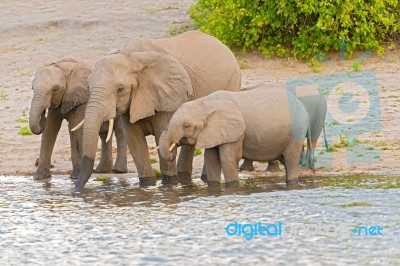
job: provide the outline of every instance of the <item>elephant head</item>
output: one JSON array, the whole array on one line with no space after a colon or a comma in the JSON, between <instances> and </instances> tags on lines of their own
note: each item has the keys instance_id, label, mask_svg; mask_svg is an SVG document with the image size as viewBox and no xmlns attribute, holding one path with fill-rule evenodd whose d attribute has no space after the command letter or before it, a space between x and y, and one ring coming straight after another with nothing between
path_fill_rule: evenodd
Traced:
<instances>
[{"instance_id":1,"label":"elephant head","mask_svg":"<svg viewBox=\"0 0 400 266\"><path fill-rule=\"evenodd\" d=\"M175 113L171 119L167 129L163 133L160 138L160 143L159 148L161 156L170 161L174 159L176 155L176 148L172 148L174 144L181 145L190 144L195 145L199 148L211 148L222 144L236 141L245 133L245 122L242 114L235 104L228 100L209 100L205 97L194 101L183 104Z\"/></svg>"},{"instance_id":2,"label":"elephant head","mask_svg":"<svg viewBox=\"0 0 400 266\"><path fill-rule=\"evenodd\" d=\"M192 95L193 91L190 77L183 66L173 56L160 52L150 51L146 52L118 53L106 56L97 62L93 71L89 78L90 98L86 109L83 133L83 155L81 173L74 188L81 190L89 178L92 172L97 146L97 135L103 122L114 119L116 115L129 114L129 122L133 123L153 115L157 112L168 111L174 111Z\"/></svg>"},{"instance_id":3,"label":"elephant head","mask_svg":"<svg viewBox=\"0 0 400 266\"><path fill-rule=\"evenodd\" d=\"M87 78L91 72L90 68L85 64L70 58L61 60L38 69L32 82L33 96L29 117L29 123L31 130L34 134L41 134L45 128L46 122L46 110L60 108L61 114L64 115L79 105L87 102L89 98L89 92Z\"/></svg>"}]
</instances>

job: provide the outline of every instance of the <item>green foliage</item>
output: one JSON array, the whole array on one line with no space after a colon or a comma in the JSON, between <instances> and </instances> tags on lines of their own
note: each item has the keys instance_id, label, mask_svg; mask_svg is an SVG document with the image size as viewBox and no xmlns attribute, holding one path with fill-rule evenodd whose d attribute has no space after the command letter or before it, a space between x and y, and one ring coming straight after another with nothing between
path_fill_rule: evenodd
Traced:
<instances>
[{"instance_id":1,"label":"green foliage","mask_svg":"<svg viewBox=\"0 0 400 266\"><path fill-rule=\"evenodd\" d=\"M150 158L150 163L153 164L158 162L159 161L155 158Z\"/></svg>"},{"instance_id":2,"label":"green foliage","mask_svg":"<svg viewBox=\"0 0 400 266\"><path fill-rule=\"evenodd\" d=\"M18 133L19 135L24 136L32 135L33 134L30 129L29 126L23 126L25 127L20 127Z\"/></svg>"},{"instance_id":3,"label":"green foliage","mask_svg":"<svg viewBox=\"0 0 400 266\"><path fill-rule=\"evenodd\" d=\"M160 179L162 176L161 172L160 171L160 170L153 168L154 175L155 175L157 179Z\"/></svg>"},{"instance_id":4,"label":"green foliage","mask_svg":"<svg viewBox=\"0 0 400 266\"><path fill-rule=\"evenodd\" d=\"M195 148L194 155L195 156L201 155L202 154L202 150L197 148Z\"/></svg>"},{"instance_id":5,"label":"green foliage","mask_svg":"<svg viewBox=\"0 0 400 266\"><path fill-rule=\"evenodd\" d=\"M15 121L19 123L25 123L29 122L29 120L27 116L26 115L25 111L23 111L21 115L22 116L17 117Z\"/></svg>"},{"instance_id":6,"label":"green foliage","mask_svg":"<svg viewBox=\"0 0 400 266\"><path fill-rule=\"evenodd\" d=\"M199 0L190 10L191 17L200 30L216 37L229 46L248 50L257 49L267 56L274 54L281 57L292 56L303 59L333 50L345 50L347 58L351 56L355 49L375 49L380 55L383 51L382 44L384 40L392 41L400 28L400 6L397 0L378 0L374 1L360 0L354 1L332 0L311 0L307 1L289 0L255 0L251 1L235 0Z\"/></svg>"},{"instance_id":7,"label":"green foliage","mask_svg":"<svg viewBox=\"0 0 400 266\"><path fill-rule=\"evenodd\" d=\"M173 26L169 28L166 32L167 35L173 36L178 35L187 31L191 29L191 27L187 25L183 26Z\"/></svg>"},{"instance_id":8,"label":"green foliage","mask_svg":"<svg viewBox=\"0 0 400 266\"><path fill-rule=\"evenodd\" d=\"M8 96L4 91L0 91L0 99L3 100L8 100Z\"/></svg>"},{"instance_id":9,"label":"green foliage","mask_svg":"<svg viewBox=\"0 0 400 266\"><path fill-rule=\"evenodd\" d=\"M353 64L352 67L354 71L358 71L362 68L361 67L359 59L356 59Z\"/></svg>"},{"instance_id":10,"label":"green foliage","mask_svg":"<svg viewBox=\"0 0 400 266\"><path fill-rule=\"evenodd\" d=\"M111 178L107 176L102 175L98 175L94 180L95 181L107 183L111 182Z\"/></svg>"}]
</instances>

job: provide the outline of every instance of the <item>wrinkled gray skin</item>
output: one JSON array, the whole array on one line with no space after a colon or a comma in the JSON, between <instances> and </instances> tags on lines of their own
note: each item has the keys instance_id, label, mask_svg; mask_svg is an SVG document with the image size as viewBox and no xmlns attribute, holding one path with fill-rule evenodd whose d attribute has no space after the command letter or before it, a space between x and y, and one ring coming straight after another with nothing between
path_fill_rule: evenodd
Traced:
<instances>
[{"instance_id":1,"label":"wrinkled gray skin","mask_svg":"<svg viewBox=\"0 0 400 266\"><path fill-rule=\"evenodd\" d=\"M298 97L305 107L309 115L310 123L311 140L311 144L312 150L306 150L307 153L313 153L315 149L320 135L323 129L325 133L325 121L327 110L327 103L325 97L321 94L316 95L304 96ZM253 161L245 159L238 169L242 170L249 171L254 171ZM278 161L269 161L266 171L276 172L280 170ZM302 167L310 168L314 168L313 160L311 163L305 160L303 160L301 155L300 163ZM250 90L258 87L261 85L256 85L251 87L242 89L244 91ZM324 139L326 148L328 148L328 143L324 132ZM306 155L312 157L313 159L313 155Z\"/></svg>"},{"instance_id":2,"label":"wrinkled gray skin","mask_svg":"<svg viewBox=\"0 0 400 266\"><path fill-rule=\"evenodd\" d=\"M238 163L241 158L258 161L280 160L285 162L287 185L298 184L298 164L305 136L308 136L308 145L311 145L309 137L309 120L307 111L297 97L285 90L271 90L265 86L250 91L236 92L216 92L203 98L183 104L172 117L167 130L162 133L160 140L160 155L170 161L176 157L176 149L169 151L172 144L185 145L190 144L205 149L204 157L207 176L207 183L212 186L220 184L221 169L224 175L226 186L238 186Z\"/></svg>"},{"instance_id":3,"label":"wrinkled gray skin","mask_svg":"<svg viewBox=\"0 0 400 266\"><path fill-rule=\"evenodd\" d=\"M152 39L133 39L117 53L105 57L97 62L94 70L89 79L90 97L86 111L83 138L83 150L82 169L74 188L75 192L81 190L90 177L95 156L97 139L93 137L103 121L107 121L117 115L122 115L124 133L129 148L137 168L141 185L155 185L156 179L149 158L149 151L145 136L154 134L157 145L161 134L166 128L173 114L184 102L208 95L216 90L239 90L241 81L240 68L233 54L228 48L215 38L197 31L190 31L172 38ZM164 182L180 180L191 180L194 145L182 147L177 166L175 161L168 162L160 157L160 167Z\"/></svg>"},{"instance_id":4,"label":"wrinkled gray skin","mask_svg":"<svg viewBox=\"0 0 400 266\"><path fill-rule=\"evenodd\" d=\"M93 64L71 58L65 58L53 63L45 66L38 69L32 82L33 96L29 117L29 123L31 130L34 134L42 134L40 152L34 179L41 179L50 178L51 157L55 142L62 123L63 119L67 120L70 136L71 148L72 172L69 178L76 179L79 175L82 151L82 128L72 133L70 130L76 126L84 117L86 105L89 98L89 92L87 78L91 72ZM108 123L104 124L101 129L100 134L102 141L102 151L100 163L95 170L99 172L127 172L126 143L124 139L120 119L116 120L115 133L117 138L118 152L114 168L112 168L112 142L105 143L108 127ZM46 119L46 110L48 113Z\"/></svg>"}]
</instances>

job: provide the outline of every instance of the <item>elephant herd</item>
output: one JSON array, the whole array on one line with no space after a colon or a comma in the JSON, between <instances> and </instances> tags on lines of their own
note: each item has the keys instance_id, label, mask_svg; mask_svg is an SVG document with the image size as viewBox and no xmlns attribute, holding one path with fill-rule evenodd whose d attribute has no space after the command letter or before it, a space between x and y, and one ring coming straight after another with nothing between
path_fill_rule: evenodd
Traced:
<instances>
[{"instance_id":1,"label":"elephant herd","mask_svg":"<svg viewBox=\"0 0 400 266\"><path fill-rule=\"evenodd\" d=\"M33 95L28 123L33 133L42 135L38 165L34 179L50 178L51 154L63 119L67 120L70 133L72 169L70 177L76 180L74 190L79 191L84 187L93 171L125 173L127 169L126 147L128 147L136 166L141 185L155 185L156 178L149 159L149 149L145 136L154 135L158 148L160 167L163 183L191 180L193 159L195 147L205 149L202 179L210 186L219 186L222 172L227 186L238 187L238 164L240 159L245 159L244 165L251 166L252 161L280 161L286 168L286 184L298 184L298 165L313 168L313 152L320 134L324 127L327 105L323 94L310 97L298 97L281 86L272 87L263 85L241 91L241 73L239 65L230 49L213 37L197 31L190 31L171 38L151 39L135 38L117 52L103 57L96 62L65 58L38 69L32 83ZM112 166L112 148L110 139L114 131L118 148L116 162ZM97 168L93 170L99 134L102 142L100 161ZM307 149L304 154L304 142L307 138ZM181 149L176 163L178 145Z\"/></svg>"}]
</instances>

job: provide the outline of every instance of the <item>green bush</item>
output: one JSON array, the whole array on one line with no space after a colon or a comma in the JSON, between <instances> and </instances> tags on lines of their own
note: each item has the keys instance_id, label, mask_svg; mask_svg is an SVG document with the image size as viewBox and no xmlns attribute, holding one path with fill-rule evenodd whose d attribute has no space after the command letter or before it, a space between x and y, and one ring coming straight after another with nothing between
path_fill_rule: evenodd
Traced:
<instances>
[{"instance_id":1,"label":"green bush","mask_svg":"<svg viewBox=\"0 0 400 266\"><path fill-rule=\"evenodd\" d=\"M299 58L306 58L333 50L345 50L347 57L350 57L355 49L372 49L380 54L384 51L382 45L384 41L390 41L397 35L400 28L400 7L397 0L376 0L372 1L362 0L353 1L337 0L311 0L307 1L291 0L247 0L199 0L191 9L190 14L195 26L201 30L216 37L229 46L247 50L257 49L267 56L274 54L281 57L292 56Z\"/></svg>"}]
</instances>

